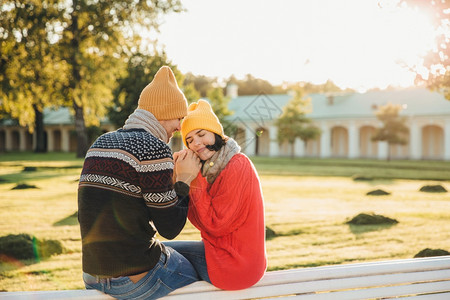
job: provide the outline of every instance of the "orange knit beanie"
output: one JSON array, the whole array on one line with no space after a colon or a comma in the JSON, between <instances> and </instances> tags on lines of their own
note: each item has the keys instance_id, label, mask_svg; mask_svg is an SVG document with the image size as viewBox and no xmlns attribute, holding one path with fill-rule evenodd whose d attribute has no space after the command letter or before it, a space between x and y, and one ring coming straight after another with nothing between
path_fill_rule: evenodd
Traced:
<instances>
[{"instance_id":1,"label":"orange knit beanie","mask_svg":"<svg viewBox=\"0 0 450 300\"><path fill-rule=\"evenodd\" d=\"M181 132L183 143L187 148L186 139L186 135L193 130L198 129L204 129L210 131L219 135L223 138L225 138L223 128L219 120L213 111L211 105L206 101L201 99L196 103L191 103L188 108L188 113L181 124Z\"/></svg>"},{"instance_id":2,"label":"orange knit beanie","mask_svg":"<svg viewBox=\"0 0 450 300\"><path fill-rule=\"evenodd\" d=\"M138 103L138 108L146 110L152 113L157 120L169 120L182 118L186 116L187 112L187 101L183 93L179 88L172 70L167 66L162 66L155 75L153 80L142 91Z\"/></svg>"}]
</instances>

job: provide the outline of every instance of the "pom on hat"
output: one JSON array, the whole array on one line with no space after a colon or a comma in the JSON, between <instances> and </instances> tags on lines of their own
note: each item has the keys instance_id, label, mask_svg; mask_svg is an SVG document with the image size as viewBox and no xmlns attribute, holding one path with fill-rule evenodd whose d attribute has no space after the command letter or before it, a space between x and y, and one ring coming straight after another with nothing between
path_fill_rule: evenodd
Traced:
<instances>
[{"instance_id":1,"label":"pom on hat","mask_svg":"<svg viewBox=\"0 0 450 300\"><path fill-rule=\"evenodd\" d=\"M187 112L187 102L183 93L179 88L172 70L167 66L162 66L155 75L151 83L149 83L142 91L138 103L138 108L146 110L152 113L157 120L169 120L182 118L186 116Z\"/></svg>"},{"instance_id":2,"label":"pom on hat","mask_svg":"<svg viewBox=\"0 0 450 300\"><path fill-rule=\"evenodd\" d=\"M187 148L186 139L186 135L193 130L198 129L204 129L217 134L224 138L225 138L223 128L219 120L213 111L211 105L206 101L201 99L196 103L191 103L188 108L188 112L186 116L181 124L181 132L183 143Z\"/></svg>"}]
</instances>

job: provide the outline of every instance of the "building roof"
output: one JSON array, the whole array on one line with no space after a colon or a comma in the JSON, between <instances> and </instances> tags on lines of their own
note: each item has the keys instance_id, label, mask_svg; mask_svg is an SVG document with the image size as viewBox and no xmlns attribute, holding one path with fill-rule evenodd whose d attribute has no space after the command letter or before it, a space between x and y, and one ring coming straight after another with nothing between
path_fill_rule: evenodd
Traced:
<instances>
[{"instance_id":1,"label":"building roof","mask_svg":"<svg viewBox=\"0 0 450 300\"><path fill-rule=\"evenodd\" d=\"M373 117L376 110L380 107L389 103L402 105L403 109L400 115L409 116L427 116L450 115L450 101L446 99L442 94L425 89L403 89L405 90L382 91L370 91L364 94L356 93L337 95L329 95L319 94L311 95L313 106L313 111L308 116L312 118L330 118Z\"/></svg>"},{"instance_id":2,"label":"building roof","mask_svg":"<svg viewBox=\"0 0 450 300\"><path fill-rule=\"evenodd\" d=\"M389 103L402 105L403 109L401 114L407 116L429 116L450 115L450 101L446 99L442 94L423 88L413 88L409 89L386 91L370 91L362 94L358 93L312 94L306 97L311 97L312 111L306 115L313 119L333 118L374 117L374 113L379 107ZM244 121L250 121L261 122L278 118L282 111L282 109L289 101L293 96L286 94L268 95L262 94L254 96L239 96L231 99L229 107L234 113L230 118L233 120L237 118Z\"/></svg>"},{"instance_id":3,"label":"building roof","mask_svg":"<svg viewBox=\"0 0 450 300\"><path fill-rule=\"evenodd\" d=\"M412 88L408 89L387 91L370 91L362 94L356 93L314 94L306 96L311 98L312 111L306 115L313 119L340 118L350 118L373 117L376 110L380 107L388 103L399 104L403 106L402 115L409 116L435 116L450 115L450 101L445 99L442 94L423 88ZM285 94L277 94L273 95L259 94L261 95L242 96L238 96L231 99L229 105L229 110L235 112L228 118L232 121L239 120L243 122L253 121L262 125L267 121L276 120L280 115L284 106L290 101L293 95ZM74 124L74 117L70 109L66 107L61 107L57 109L53 108L44 108L44 124L49 125L55 125ZM2 120L0 125L17 125L17 122L12 120ZM108 123L108 119L104 118L101 123Z\"/></svg>"},{"instance_id":4,"label":"building roof","mask_svg":"<svg viewBox=\"0 0 450 300\"><path fill-rule=\"evenodd\" d=\"M69 124L73 124L74 122L74 117L71 113L69 108L65 107L61 107L57 109L47 108L45 108L43 113L44 117L44 124L49 125Z\"/></svg>"}]
</instances>

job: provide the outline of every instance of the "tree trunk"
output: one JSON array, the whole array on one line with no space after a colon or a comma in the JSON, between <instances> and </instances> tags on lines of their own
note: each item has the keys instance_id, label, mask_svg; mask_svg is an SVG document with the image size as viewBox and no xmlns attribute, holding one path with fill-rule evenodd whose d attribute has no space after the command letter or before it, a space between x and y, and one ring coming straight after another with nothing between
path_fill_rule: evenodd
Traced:
<instances>
[{"instance_id":1,"label":"tree trunk","mask_svg":"<svg viewBox=\"0 0 450 300\"><path fill-rule=\"evenodd\" d=\"M81 158L85 156L88 149L89 148L86 128L84 119L83 108L82 106L78 106L74 100L73 105L75 112L75 126L77 137L77 146L76 157Z\"/></svg>"},{"instance_id":2,"label":"tree trunk","mask_svg":"<svg viewBox=\"0 0 450 300\"><path fill-rule=\"evenodd\" d=\"M79 158L84 157L89 147L88 143L87 134L84 118L84 113L83 102L81 98L75 96L80 93L78 92L81 79L80 66L77 57L80 50L78 19L78 0L73 0L72 22L70 29L72 33L71 46L71 57L70 57L72 69L72 77L70 83L71 95L72 99L71 99L73 107L75 111L75 127L77 135L77 149L76 156ZM77 98L80 98L79 103L77 103Z\"/></svg>"},{"instance_id":3,"label":"tree trunk","mask_svg":"<svg viewBox=\"0 0 450 300\"><path fill-rule=\"evenodd\" d=\"M39 153L43 153L47 151L47 150L44 131L43 114L38 108L35 104L33 104L33 108L35 113L35 123L36 141L36 145L34 151L34 152Z\"/></svg>"}]
</instances>

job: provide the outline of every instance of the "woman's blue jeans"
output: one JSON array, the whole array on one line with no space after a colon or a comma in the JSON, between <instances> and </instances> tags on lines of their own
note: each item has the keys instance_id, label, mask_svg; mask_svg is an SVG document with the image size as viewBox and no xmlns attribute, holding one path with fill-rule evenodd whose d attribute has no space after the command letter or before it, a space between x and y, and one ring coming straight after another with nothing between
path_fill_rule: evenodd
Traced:
<instances>
[{"instance_id":1,"label":"woman's blue jeans","mask_svg":"<svg viewBox=\"0 0 450 300\"><path fill-rule=\"evenodd\" d=\"M202 281L203 280L211 283L208 273L207 268L205 253L204 243L201 241L165 241L161 243L165 244L164 245L172 248L185 257L193 265Z\"/></svg>"},{"instance_id":2,"label":"woman's blue jeans","mask_svg":"<svg viewBox=\"0 0 450 300\"><path fill-rule=\"evenodd\" d=\"M83 272L83 279L87 289L95 289L110 295L118 299L155 299L160 298L168 294L174 290L200 280L195 270L190 262L182 255L169 247L164 247L159 261L152 270L151 270L140 280L135 284L126 276L115 278L110 278L102 279Z\"/></svg>"}]
</instances>

